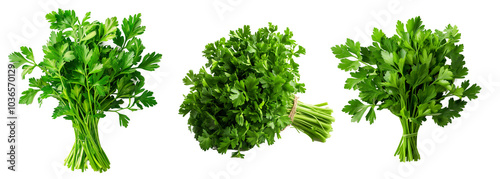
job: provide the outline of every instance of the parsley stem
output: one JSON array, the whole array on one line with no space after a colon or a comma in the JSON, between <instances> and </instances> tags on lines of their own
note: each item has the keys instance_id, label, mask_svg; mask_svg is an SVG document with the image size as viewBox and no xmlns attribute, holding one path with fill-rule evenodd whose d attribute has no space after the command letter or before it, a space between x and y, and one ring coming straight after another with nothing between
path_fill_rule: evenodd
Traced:
<instances>
[{"instance_id":1,"label":"parsley stem","mask_svg":"<svg viewBox=\"0 0 500 179\"><path fill-rule=\"evenodd\" d=\"M401 117L400 120L401 123L403 128L403 135L401 139L397 149L394 155L395 156L399 156L401 162L412 161L417 161L420 159L420 155L417 148L417 137L420 124L414 123L407 119Z\"/></svg>"},{"instance_id":2,"label":"parsley stem","mask_svg":"<svg viewBox=\"0 0 500 179\"><path fill-rule=\"evenodd\" d=\"M82 123L77 123L73 119L73 124L75 131L75 143L69 155L65 160L65 165L74 170L75 168L84 171L89 167L86 166L88 161L92 168L92 169L96 171L103 172L109 169L110 165L109 161L100 144L97 126L98 122L98 118L87 115L82 117L88 119L88 121L94 121L87 124L89 125L82 125Z\"/></svg>"},{"instance_id":3,"label":"parsley stem","mask_svg":"<svg viewBox=\"0 0 500 179\"><path fill-rule=\"evenodd\" d=\"M315 105L306 104L302 102L298 101L297 103L296 112L292 124L293 127L307 135L314 141L326 142L326 139L330 137L330 132L333 130L331 125L335 120L331 115L333 111L328 108L324 108L322 107L328 105L328 103L322 103Z\"/></svg>"}]
</instances>

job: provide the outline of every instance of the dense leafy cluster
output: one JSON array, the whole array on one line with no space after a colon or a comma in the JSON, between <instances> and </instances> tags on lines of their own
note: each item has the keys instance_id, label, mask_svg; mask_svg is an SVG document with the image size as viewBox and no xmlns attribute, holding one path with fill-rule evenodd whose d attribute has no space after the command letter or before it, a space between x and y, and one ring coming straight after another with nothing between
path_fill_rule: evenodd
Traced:
<instances>
[{"instance_id":1,"label":"dense leafy cluster","mask_svg":"<svg viewBox=\"0 0 500 179\"><path fill-rule=\"evenodd\" d=\"M280 138L280 132L292 122L288 116L294 101L294 95L305 91L304 84L299 82L299 76L298 65L293 58L305 54L305 49L297 44L292 39L293 33L287 28L284 33L276 32L278 27L269 23L269 27L260 29L252 35L249 25L234 31L230 31L230 39L222 38L214 43L207 44L203 52L208 61L205 66L195 73L191 70L183 80L185 85L192 86L189 94L185 95L185 99L180 109L180 114L185 115L190 114L188 122L191 131L195 134L195 138L200 142L200 147L204 150L215 149L220 153L226 153L227 149L237 150L232 157L243 157L240 151L248 150L259 144L266 142L271 146L275 141L275 137Z\"/></svg>"},{"instance_id":2,"label":"dense leafy cluster","mask_svg":"<svg viewBox=\"0 0 500 179\"><path fill-rule=\"evenodd\" d=\"M352 116L352 122L359 122L364 115L367 121L373 123L376 118L374 109L387 109L400 118L403 128L403 138L396 154L400 155L401 161L416 160L420 159L416 150L416 137L418 129L427 116L431 116L434 121L440 126L444 126L452 122L452 118L457 118L467 103L464 98L475 99L481 88L475 84L471 84L468 79L456 85L458 79L463 79L468 73L462 53L464 46L458 43L461 37L456 26L448 25L444 31L432 31L424 28L420 16L409 20L405 26L402 22L398 21L396 28L397 35L388 38L381 30L375 28L372 35L373 45L366 47L361 47L359 42L348 39L345 45L339 45L332 47L332 51L341 62L337 67L343 70L351 72L351 78L347 79L344 88L358 90L361 101L357 99L351 100L342 110Z\"/></svg>"},{"instance_id":3,"label":"dense leafy cluster","mask_svg":"<svg viewBox=\"0 0 500 179\"><path fill-rule=\"evenodd\" d=\"M20 104L31 104L39 91L38 101L41 105L44 98L53 97L59 101L59 105L54 109L53 118L62 116L68 120L72 120L76 136L75 146L66 160L65 164L72 169L86 170L88 161L95 171L106 171L109 167L109 161L100 147L97 128L99 119L105 117L105 112L114 112L118 114L121 126L127 127L130 119L119 111L127 109L133 111L156 105L156 101L152 92L144 89L145 79L141 74L140 70L154 71L158 66L162 55L157 53L144 54L145 47L137 36L144 33L145 27L141 25L141 13L124 19L120 31L116 17L106 19L104 23L96 21L89 22L90 12L89 11L81 21L72 10L60 10L46 15L46 19L50 22L52 31L47 44L43 46L44 57L40 63L36 63L31 48L21 47L21 53L17 52L12 53L9 57L16 67L23 67L22 78L29 74L37 67L43 71L43 75L39 78L29 78L29 84L30 88L22 93ZM114 45L106 43L112 39Z\"/></svg>"}]
</instances>

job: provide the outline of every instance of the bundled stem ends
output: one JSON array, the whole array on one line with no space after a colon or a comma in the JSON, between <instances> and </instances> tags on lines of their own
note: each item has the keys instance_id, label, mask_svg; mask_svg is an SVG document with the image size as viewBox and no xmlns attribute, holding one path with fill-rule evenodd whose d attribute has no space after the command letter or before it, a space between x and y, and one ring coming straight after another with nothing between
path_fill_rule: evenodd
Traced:
<instances>
[{"instance_id":1,"label":"bundled stem ends","mask_svg":"<svg viewBox=\"0 0 500 179\"><path fill-rule=\"evenodd\" d=\"M326 142L326 139L330 137L330 132L333 131L331 124L336 120L330 115L333 113L333 110L323 107L329 104L327 102L314 105L306 104L300 101L299 102L295 97L293 106L290 110L290 115L293 127L307 135L314 141Z\"/></svg>"},{"instance_id":2,"label":"bundled stem ends","mask_svg":"<svg viewBox=\"0 0 500 179\"><path fill-rule=\"evenodd\" d=\"M401 118L400 119L401 123L403 127L403 135L394 156L399 156L401 162L412 161L417 161L420 159L420 155L417 148L417 138L418 132L420 125L407 119Z\"/></svg>"},{"instance_id":3,"label":"bundled stem ends","mask_svg":"<svg viewBox=\"0 0 500 179\"><path fill-rule=\"evenodd\" d=\"M94 121L86 125L76 120L73 120L73 125L75 133L75 142L71 151L67 158L65 160L64 164L72 170L76 169L80 169L84 171L88 168L87 163L90 163L91 168L95 171L103 172L107 171L110 167L110 162L101 146L99 138L97 124L98 126L98 118L89 118Z\"/></svg>"}]
</instances>

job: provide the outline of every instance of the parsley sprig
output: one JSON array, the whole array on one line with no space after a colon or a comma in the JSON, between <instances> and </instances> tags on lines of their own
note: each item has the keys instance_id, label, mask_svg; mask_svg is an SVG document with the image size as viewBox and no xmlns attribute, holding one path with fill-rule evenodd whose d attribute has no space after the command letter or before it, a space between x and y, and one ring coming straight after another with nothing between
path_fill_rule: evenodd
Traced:
<instances>
[{"instance_id":1,"label":"parsley sprig","mask_svg":"<svg viewBox=\"0 0 500 179\"><path fill-rule=\"evenodd\" d=\"M223 38L213 43L208 44L203 52L208 61L205 66L195 73L191 70L183 80L185 85L192 86L189 94L185 95L185 99L179 110L180 114L185 115L189 114L188 125L203 150L214 149L223 154L230 150L235 150L232 156L243 158L241 151L246 151L267 141L269 145L275 144L275 137L281 138L280 132L289 125L291 125L309 136L314 140L323 142L329 137L332 130L331 123L335 120L331 116L332 110L324 107L327 103L316 105L310 105L298 102L293 122L289 116L294 102L295 94L305 92L304 84L299 82L299 66L293 58L305 54L305 49L292 39L293 34L288 28L282 33L277 31L277 27L269 22L269 27L263 28L252 34L249 26L230 32L229 39Z\"/></svg>"},{"instance_id":2,"label":"parsley sprig","mask_svg":"<svg viewBox=\"0 0 500 179\"><path fill-rule=\"evenodd\" d=\"M21 52L14 52L9 57L11 62L17 67L23 67L22 78L31 73L37 67L44 73L40 78L29 78L29 84L30 88L22 93L19 103L24 104L31 104L39 92L38 102L41 106L43 99L53 97L59 101L59 105L55 108L52 116L54 119L61 116L72 121L75 133L75 143L69 155L65 160L65 165L72 169L79 169L83 171L88 168L88 162L94 171L103 172L110 168L110 163L100 144L97 125L100 119L106 116L105 112L118 114L120 126L128 127L130 118L121 112L125 110L134 111L153 106L157 104L152 92L144 89L145 80L140 70L153 71L158 67L162 55L154 52L142 56L145 48L138 36L144 33L145 27L141 25L141 13L124 19L120 31L116 17L109 18L102 22L96 21L90 22L90 12L80 21L73 10L59 10L46 15L46 19L50 22L52 31L46 45L42 48L45 55L40 63L35 62L32 49L27 47L21 47ZM115 45L107 44L111 39Z\"/></svg>"},{"instance_id":3,"label":"parsley sprig","mask_svg":"<svg viewBox=\"0 0 500 179\"><path fill-rule=\"evenodd\" d=\"M449 25L442 31L437 30L433 31L425 29L419 16L408 20L406 25L398 21L396 28L397 35L388 38L381 30L375 28L372 36L373 44L367 47L361 47L359 42L348 39L345 45L337 45L331 48L336 58L341 59L338 68L345 71L351 71L351 78L347 79L344 88L358 90L360 99L353 99L344 107L342 111L352 115L352 122L359 122L363 116L372 124L376 120L375 110L387 109L399 118L403 128L403 135L395 154L399 156L400 161L416 161L420 159L417 147L417 136L419 128L429 115L438 126L444 126L452 122L453 118L460 117L460 113L467 103L465 99L476 99L481 87L466 80L458 84L458 79L463 79L468 73L462 53L464 46L458 43L461 37L457 27Z\"/></svg>"}]
</instances>

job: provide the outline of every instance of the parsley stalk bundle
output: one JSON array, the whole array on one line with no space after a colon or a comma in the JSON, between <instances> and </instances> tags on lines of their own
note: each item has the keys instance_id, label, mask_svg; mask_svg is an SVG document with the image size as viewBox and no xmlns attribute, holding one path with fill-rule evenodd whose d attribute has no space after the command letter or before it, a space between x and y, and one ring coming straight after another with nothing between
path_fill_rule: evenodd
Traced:
<instances>
[{"instance_id":1,"label":"parsley stalk bundle","mask_svg":"<svg viewBox=\"0 0 500 179\"><path fill-rule=\"evenodd\" d=\"M336 58L341 59L338 68L347 71L351 71L352 78L347 79L344 88L358 90L361 101L357 99L350 100L348 105L344 107L342 111L352 115L352 122L359 122L367 110L366 119L371 125L376 118L375 109L379 110L386 109L398 117L403 128L403 134L395 154L399 156L401 162L419 160L420 156L417 149L417 138L419 127L431 116L435 123L442 127L452 122L453 118L460 117L460 113L468 102L464 98L475 99L481 88L475 84L471 84L468 80L463 80L459 85L457 81L468 75L468 70L465 66L464 57L461 53L464 47L462 44L458 44L461 36L456 26L448 25L444 31L425 29L419 16L408 20L406 25L398 21L396 28L397 35L388 38L381 30L375 28L372 35L373 45L366 47L361 47L359 42L348 39L345 45L337 45L331 48Z\"/></svg>"},{"instance_id":2,"label":"parsley stalk bundle","mask_svg":"<svg viewBox=\"0 0 500 179\"><path fill-rule=\"evenodd\" d=\"M278 27L269 23L269 27L263 28L252 34L249 25L229 33L230 39L223 38L213 43L208 44L203 52L208 61L205 66L195 73L191 70L183 80L185 85L191 86L191 92L187 94L178 112L184 116L189 114L188 125L203 150L214 149L223 154L230 150L234 150L232 157L244 158L242 151L246 151L267 141L268 145L272 145L275 141L275 137L280 138L280 132L290 125L309 136L314 141L325 142L332 130L331 124L335 120L331 116L332 110L325 107L327 103L311 105L298 101L295 94L305 92L304 84L299 82L299 76L298 65L293 58L305 54L305 49L297 44L292 39L293 33L287 28L284 33L276 32Z\"/></svg>"},{"instance_id":3,"label":"parsley stalk bundle","mask_svg":"<svg viewBox=\"0 0 500 179\"><path fill-rule=\"evenodd\" d=\"M144 33L145 27L141 25L140 14L124 19L120 31L116 17L108 18L104 23L96 21L89 22L90 14L89 11L81 21L72 10L60 10L46 15L46 19L50 22L52 31L47 44L43 46L44 55L42 62L36 63L34 57L32 49L27 47L21 47L21 53L17 52L12 53L9 57L16 67L23 67L22 78L29 74L36 68L42 70L43 75L39 78L29 78L29 84L30 88L22 93L18 103L25 104L31 104L39 91L38 103L42 106L42 101L47 98L52 97L58 100L59 104L54 110L52 117L56 118L62 116L67 120L71 120L75 134L75 143L69 155L65 160L64 164L73 170L78 169L85 171L89 163L94 171L103 172L110 168L110 162L101 146L98 133L98 122L106 116L105 112L118 114L120 126L127 127L130 119L121 110L135 111L157 104L152 92L144 89L145 79L141 74L140 70L154 71L158 66L162 55L154 52L142 56L145 48L141 41L137 36ZM114 45L110 45L109 40L113 41Z\"/></svg>"}]
</instances>

